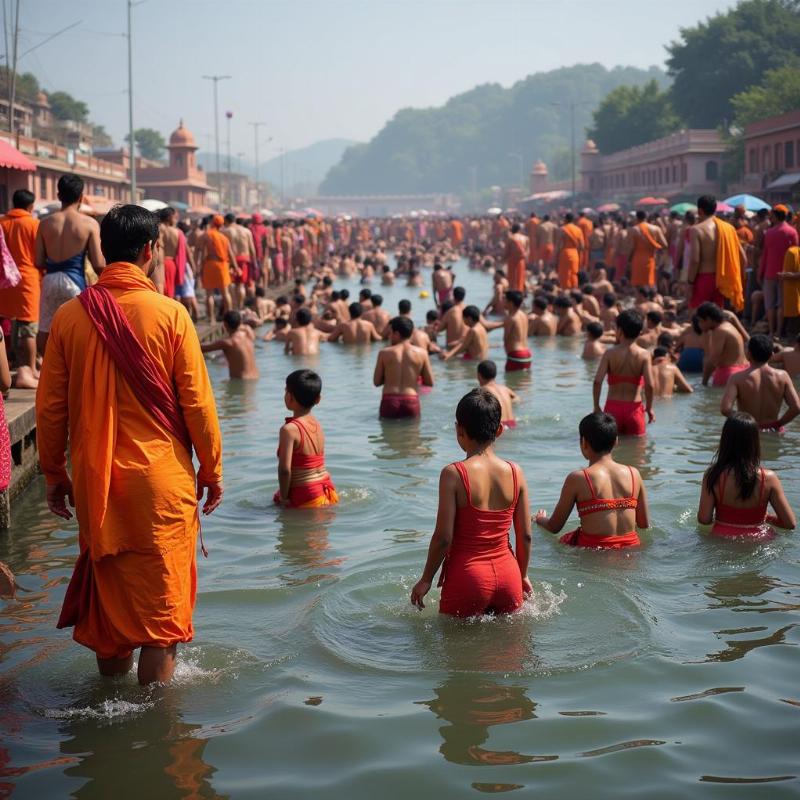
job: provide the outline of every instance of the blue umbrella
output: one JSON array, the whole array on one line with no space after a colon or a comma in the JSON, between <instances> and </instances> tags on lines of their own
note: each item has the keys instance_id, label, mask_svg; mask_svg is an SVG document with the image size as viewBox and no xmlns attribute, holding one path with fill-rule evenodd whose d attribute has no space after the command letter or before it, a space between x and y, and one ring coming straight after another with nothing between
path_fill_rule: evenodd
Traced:
<instances>
[{"instance_id":1,"label":"blue umbrella","mask_svg":"<svg viewBox=\"0 0 800 800\"><path fill-rule=\"evenodd\" d=\"M770 205L761 199L749 194L740 194L728 198L723 201L725 203L732 206L743 205L747 211L758 211L762 209L771 209Z\"/></svg>"}]
</instances>

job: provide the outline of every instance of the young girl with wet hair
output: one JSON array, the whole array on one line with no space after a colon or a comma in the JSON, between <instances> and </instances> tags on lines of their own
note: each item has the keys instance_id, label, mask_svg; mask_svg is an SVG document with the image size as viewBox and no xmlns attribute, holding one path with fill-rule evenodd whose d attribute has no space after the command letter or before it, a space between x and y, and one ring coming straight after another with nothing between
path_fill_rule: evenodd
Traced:
<instances>
[{"instance_id":1,"label":"young girl with wet hair","mask_svg":"<svg viewBox=\"0 0 800 800\"><path fill-rule=\"evenodd\" d=\"M494 441L503 431L500 402L489 390L479 388L465 395L457 405L455 430L458 443L467 458L444 467L440 476L437 521L422 576L411 592L411 603L424 609L423 601L442 562L440 612L460 617L514 612L522 606L524 596L533 591L527 575L531 543L531 527L527 485L521 469L514 463L500 459L494 452ZM513 523L516 545L512 551L509 535Z\"/></svg>"},{"instance_id":2,"label":"young girl with wet hair","mask_svg":"<svg viewBox=\"0 0 800 800\"><path fill-rule=\"evenodd\" d=\"M758 425L750 414L738 412L728 417L723 427L718 449L710 466L704 476L697 519L702 524L713 524L711 534L728 537L740 537L771 538L774 534L771 523L785 529L794 529L796 522L795 515L786 497L780 480L775 473L762 467L760 461L760 438ZM774 515L767 515L768 505L775 511Z\"/></svg>"},{"instance_id":3,"label":"young girl with wet hair","mask_svg":"<svg viewBox=\"0 0 800 800\"><path fill-rule=\"evenodd\" d=\"M606 413L593 413L583 418L579 424L580 448L583 455L589 462L589 467L571 472L565 480L559 500L550 518L543 509L536 514L536 524L552 533L560 533L575 506L581 519L581 527L562 536L559 541L568 545L588 548L619 549L637 546L641 543L636 528L649 528L649 512L646 492L638 469L614 462L612 452L618 440L617 424L613 416Z\"/></svg>"}]
</instances>

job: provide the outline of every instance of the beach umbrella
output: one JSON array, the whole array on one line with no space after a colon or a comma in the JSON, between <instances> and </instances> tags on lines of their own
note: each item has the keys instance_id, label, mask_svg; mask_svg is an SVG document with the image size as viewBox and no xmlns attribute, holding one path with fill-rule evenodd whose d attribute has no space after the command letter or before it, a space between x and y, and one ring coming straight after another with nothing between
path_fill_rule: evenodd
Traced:
<instances>
[{"instance_id":1,"label":"beach umbrella","mask_svg":"<svg viewBox=\"0 0 800 800\"><path fill-rule=\"evenodd\" d=\"M598 206L597 211L600 212L612 212L619 211L621 207L618 203L607 203L602 205Z\"/></svg>"},{"instance_id":2,"label":"beach umbrella","mask_svg":"<svg viewBox=\"0 0 800 800\"><path fill-rule=\"evenodd\" d=\"M728 205L734 207L741 205L748 211L758 211L762 209L768 209L772 208L769 204L759 198L749 194L738 194L725 199L723 202Z\"/></svg>"},{"instance_id":3,"label":"beach umbrella","mask_svg":"<svg viewBox=\"0 0 800 800\"><path fill-rule=\"evenodd\" d=\"M696 212L697 208L694 204L687 202L681 202L671 207L669 211L675 212L679 214L684 214L689 211Z\"/></svg>"},{"instance_id":4,"label":"beach umbrella","mask_svg":"<svg viewBox=\"0 0 800 800\"><path fill-rule=\"evenodd\" d=\"M156 199L148 198L137 204L138 205L152 212L158 211L167 207L167 203Z\"/></svg>"},{"instance_id":5,"label":"beach umbrella","mask_svg":"<svg viewBox=\"0 0 800 800\"><path fill-rule=\"evenodd\" d=\"M502 209L498 207L492 207L488 209L487 208L486 214L491 215L498 215L502 214Z\"/></svg>"},{"instance_id":6,"label":"beach umbrella","mask_svg":"<svg viewBox=\"0 0 800 800\"><path fill-rule=\"evenodd\" d=\"M717 202L716 213L734 213L734 207L724 202Z\"/></svg>"},{"instance_id":7,"label":"beach umbrella","mask_svg":"<svg viewBox=\"0 0 800 800\"><path fill-rule=\"evenodd\" d=\"M593 209L590 207L585 207L581 209L581 213L585 214L586 215L595 215L597 212Z\"/></svg>"}]
</instances>

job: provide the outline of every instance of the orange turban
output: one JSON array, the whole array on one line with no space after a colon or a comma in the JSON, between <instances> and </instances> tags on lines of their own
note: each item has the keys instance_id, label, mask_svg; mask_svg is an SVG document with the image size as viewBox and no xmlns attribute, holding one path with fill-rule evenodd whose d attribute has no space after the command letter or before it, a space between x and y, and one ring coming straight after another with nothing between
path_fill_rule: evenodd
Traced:
<instances>
[{"instance_id":1,"label":"orange turban","mask_svg":"<svg viewBox=\"0 0 800 800\"><path fill-rule=\"evenodd\" d=\"M222 215L216 214L212 219L212 224L216 227L222 227L224 223L224 219Z\"/></svg>"}]
</instances>

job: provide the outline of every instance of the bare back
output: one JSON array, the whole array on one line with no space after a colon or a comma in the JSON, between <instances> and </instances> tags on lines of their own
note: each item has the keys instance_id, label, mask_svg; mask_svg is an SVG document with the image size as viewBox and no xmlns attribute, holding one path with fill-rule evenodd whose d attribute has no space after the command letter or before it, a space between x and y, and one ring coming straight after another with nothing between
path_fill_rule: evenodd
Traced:
<instances>
[{"instance_id":1,"label":"bare back","mask_svg":"<svg viewBox=\"0 0 800 800\"><path fill-rule=\"evenodd\" d=\"M425 384L425 370L430 377L430 365L427 351L413 345L408 341L384 348L378 355L378 363L376 367L376 385L383 385L383 393L391 395L408 395L417 394L418 380L421 376ZM379 372L382 381L378 382Z\"/></svg>"},{"instance_id":2,"label":"bare back","mask_svg":"<svg viewBox=\"0 0 800 800\"><path fill-rule=\"evenodd\" d=\"M45 266L44 258L48 258L56 262L64 261L80 253L88 253L93 267L98 272L106 266L100 250L99 235L99 224L92 218L79 212L76 206L71 206L65 209L54 213L43 219L39 227L39 235L43 249L41 255L43 256L41 266Z\"/></svg>"}]
</instances>

